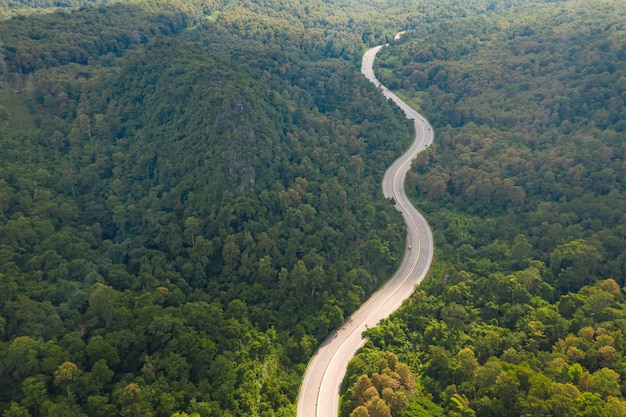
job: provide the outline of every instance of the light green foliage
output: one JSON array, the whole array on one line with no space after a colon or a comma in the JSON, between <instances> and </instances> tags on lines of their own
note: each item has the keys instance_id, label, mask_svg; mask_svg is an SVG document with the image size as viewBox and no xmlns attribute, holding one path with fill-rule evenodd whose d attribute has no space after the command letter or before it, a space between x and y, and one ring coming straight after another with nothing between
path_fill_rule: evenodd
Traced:
<instances>
[{"instance_id":1,"label":"light green foliage","mask_svg":"<svg viewBox=\"0 0 626 417\"><path fill-rule=\"evenodd\" d=\"M420 406L416 403L410 403L409 398L413 399L415 395L415 383L416 377L405 363L400 362L395 354L387 352L367 352L359 356L370 363L361 368L352 361L349 368L348 375L351 381L358 376L356 380L348 388L344 396L341 409L343 414L353 417L367 416L412 415L412 410ZM359 372L366 372L359 376Z\"/></svg>"}]
</instances>

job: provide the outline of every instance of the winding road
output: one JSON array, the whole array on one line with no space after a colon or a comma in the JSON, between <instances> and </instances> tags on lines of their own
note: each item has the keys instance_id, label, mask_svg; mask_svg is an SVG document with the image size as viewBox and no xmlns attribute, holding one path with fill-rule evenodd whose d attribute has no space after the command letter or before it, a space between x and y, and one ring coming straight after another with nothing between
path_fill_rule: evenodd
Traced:
<instances>
[{"instance_id":1,"label":"winding road","mask_svg":"<svg viewBox=\"0 0 626 417\"><path fill-rule=\"evenodd\" d=\"M378 81L373 72L373 64L376 54L384 47L380 45L367 51L363 56L361 72L373 83L382 90L385 97L394 101L414 123L416 136L410 148L392 164L385 174L382 185L384 196L395 200L397 209L401 211L407 224L408 232L403 260L399 268L389 281L368 300L321 344L308 365L299 393L297 408L297 417L337 417L340 389L349 361L365 343L362 333L368 328L374 327L381 319L387 317L401 305L403 301L411 295L416 287L426 276L433 258L433 239L431 230L425 219L409 201L404 188L404 179L411 166L411 162L419 152L427 148L433 142L433 130L429 123L419 114Z\"/></svg>"}]
</instances>

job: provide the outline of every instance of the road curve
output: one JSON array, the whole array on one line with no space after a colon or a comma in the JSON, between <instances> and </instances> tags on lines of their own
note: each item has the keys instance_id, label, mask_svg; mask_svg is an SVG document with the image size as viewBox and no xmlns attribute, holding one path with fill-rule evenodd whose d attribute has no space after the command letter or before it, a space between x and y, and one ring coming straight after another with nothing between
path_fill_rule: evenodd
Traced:
<instances>
[{"instance_id":1,"label":"road curve","mask_svg":"<svg viewBox=\"0 0 626 417\"><path fill-rule=\"evenodd\" d=\"M415 286L423 280L429 269L433 256L433 239L431 230L425 219L410 202L405 192L404 181L406 174L410 168L412 159L433 142L433 130L429 123L417 112L411 108L377 80L373 72L373 64L376 54L384 47L380 45L367 51L363 56L361 72L373 83L382 90L385 97L394 101L405 113L408 118L414 121L416 135L413 143L406 153L396 160L385 173L382 186L385 197L394 199L398 210L402 212L407 224L407 236L404 257L399 268L388 282L369 299L321 344L309 363L300 388L297 406L297 417L337 417L340 389L349 361L366 342L361 335L367 328L373 327L382 319L387 317L401 305L403 301L413 293Z\"/></svg>"}]
</instances>

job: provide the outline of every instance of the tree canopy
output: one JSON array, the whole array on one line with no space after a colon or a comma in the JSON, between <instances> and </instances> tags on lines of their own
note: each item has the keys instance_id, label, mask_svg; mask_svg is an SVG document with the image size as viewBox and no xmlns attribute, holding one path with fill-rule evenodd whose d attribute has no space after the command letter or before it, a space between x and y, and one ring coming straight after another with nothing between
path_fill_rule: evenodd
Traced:
<instances>
[{"instance_id":1,"label":"tree canopy","mask_svg":"<svg viewBox=\"0 0 626 417\"><path fill-rule=\"evenodd\" d=\"M310 58L296 48L285 50L237 36L208 21L191 29L186 26L198 17L184 10L119 4L19 17L3 22L1 74L0 263L0 412L4 415L170 416L180 411L192 415L291 415L302 370L318 343L364 300L394 270L403 240L403 221L379 191L384 169L410 141L409 126L360 75L350 61L334 58Z\"/></svg>"},{"instance_id":2,"label":"tree canopy","mask_svg":"<svg viewBox=\"0 0 626 417\"><path fill-rule=\"evenodd\" d=\"M424 285L393 318L366 332L372 341L363 355L375 355L380 349L393 352L417 374L415 401L430 400L450 415L510 416L537 415L621 415L624 411L623 326L626 243L623 231L625 199L623 121L624 94L623 11L619 2L556 2L423 25L380 53L376 71L382 81L418 107L433 123L437 137L427 154L419 157L407 182L417 206L425 210L437 242L436 263ZM352 386L368 369L355 369L346 382Z\"/></svg>"}]
</instances>

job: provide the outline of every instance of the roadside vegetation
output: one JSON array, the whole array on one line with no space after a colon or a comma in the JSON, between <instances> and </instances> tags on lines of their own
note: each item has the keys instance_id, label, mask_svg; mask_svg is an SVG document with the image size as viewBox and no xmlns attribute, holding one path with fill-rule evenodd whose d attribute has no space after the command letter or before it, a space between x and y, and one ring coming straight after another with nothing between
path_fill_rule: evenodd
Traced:
<instances>
[{"instance_id":1,"label":"roadside vegetation","mask_svg":"<svg viewBox=\"0 0 626 417\"><path fill-rule=\"evenodd\" d=\"M407 96L420 98L420 109L436 128L436 141L426 154L419 155L407 183L417 206L426 213L436 237L437 264L425 283L393 317L367 333L371 341L352 364L346 382L344 415L363 416L362 404L373 415L434 416L433 405L446 415L509 416L538 415L588 416L621 416L626 412L624 355L626 306L623 295L626 273L624 154L624 97L626 79L624 13L618 2L557 2L419 27L397 44L380 52L381 81ZM367 396L355 401L359 378L379 371L371 359L391 352L418 374L416 386L403 406L386 401L390 415L370 410Z\"/></svg>"}]
</instances>

